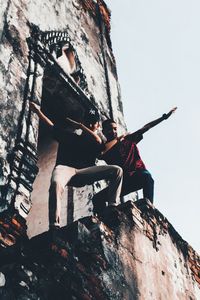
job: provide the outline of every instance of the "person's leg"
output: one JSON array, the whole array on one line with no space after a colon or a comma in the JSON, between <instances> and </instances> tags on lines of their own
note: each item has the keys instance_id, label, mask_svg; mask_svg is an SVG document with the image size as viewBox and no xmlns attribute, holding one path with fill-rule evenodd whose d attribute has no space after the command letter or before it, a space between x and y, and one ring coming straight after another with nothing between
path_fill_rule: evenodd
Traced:
<instances>
[{"instance_id":1,"label":"person's leg","mask_svg":"<svg viewBox=\"0 0 200 300\"><path fill-rule=\"evenodd\" d=\"M76 171L76 175L73 176L69 182L68 185L77 186L75 187L91 184L97 181L104 179L109 181L108 190L108 204L111 205L115 205L118 201L121 191L122 182L123 176L123 172L121 168L117 166L113 165L111 166L108 165L104 166L93 166L88 168L77 170Z\"/></svg>"},{"instance_id":2,"label":"person's leg","mask_svg":"<svg viewBox=\"0 0 200 300\"><path fill-rule=\"evenodd\" d=\"M61 203L62 195L65 187L68 182L75 173L75 169L67 166L59 165L54 168L51 179L51 183L49 191L49 226L52 227L56 227L54 226L60 227L60 223Z\"/></svg>"},{"instance_id":3,"label":"person's leg","mask_svg":"<svg viewBox=\"0 0 200 300\"><path fill-rule=\"evenodd\" d=\"M149 199L153 204L154 188L154 181L150 173L146 170L143 173L143 192L144 198L145 198Z\"/></svg>"},{"instance_id":4,"label":"person's leg","mask_svg":"<svg viewBox=\"0 0 200 300\"><path fill-rule=\"evenodd\" d=\"M154 181L150 173L146 170L140 170L136 171L132 174L125 174L124 177L122 188L122 196L126 195L132 192L136 191L140 189L143 189L143 194L145 198L147 198L153 203L154 183Z\"/></svg>"},{"instance_id":5,"label":"person's leg","mask_svg":"<svg viewBox=\"0 0 200 300\"><path fill-rule=\"evenodd\" d=\"M142 177L142 176L141 172L135 171L134 173L130 174L128 173L124 174L124 177L123 182L121 195L124 196L132 192L134 192L138 190L143 188Z\"/></svg>"},{"instance_id":6,"label":"person's leg","mask_svg":"<svg viewBox=\"0 0 200 300\"><path fill-rule=\"evenodd\" d=\"M92 199L93 205L93 212L99 215L102 211L103 212L106 207L106 202L108 202L108 192L109 188L107 187L105 188L99 192L94 195Z\"/></svg>"}]
</instances>

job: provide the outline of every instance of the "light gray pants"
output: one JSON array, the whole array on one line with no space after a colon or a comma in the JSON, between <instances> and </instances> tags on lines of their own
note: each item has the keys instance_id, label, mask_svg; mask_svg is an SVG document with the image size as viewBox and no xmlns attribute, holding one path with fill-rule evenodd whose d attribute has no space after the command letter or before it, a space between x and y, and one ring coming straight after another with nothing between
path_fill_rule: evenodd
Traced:
<instances>
[{"instance_id":1,"label":"light gray pants","mask_svg":"<svg viewBox=\"0 0 200 300\"><path fill-rule=\"evenodd\" d=\"M108 205L117 204L120 196L123 176L123 170L118 166L113 165L99 166L94 166L82 169L77 169L67 166L61 165L57 165L54 169L52 174L51 183L49 191L49 226L60 226L61 202L63 192L66 185L71 186L80 187L91 184L97 181L104 179L109 181L108 190L108 198L109 200Z\"/></svg>"}]
</instances>

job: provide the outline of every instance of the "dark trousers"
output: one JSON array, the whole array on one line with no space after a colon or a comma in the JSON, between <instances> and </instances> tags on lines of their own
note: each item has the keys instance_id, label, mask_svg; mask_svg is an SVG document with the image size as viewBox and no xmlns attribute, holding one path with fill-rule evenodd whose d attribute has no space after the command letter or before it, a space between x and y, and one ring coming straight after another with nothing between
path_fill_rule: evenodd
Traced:
<instances>
[{"instance_id":1,"label":"dark trousers","mask_svg":"<svg viewBox=\"0 0 200 300\"><path fill-rule=\"evenodd\" d=\"M136 191L140 189L143 189L143 194L144 198L148 198L153 204L154 186L154 181L149 171L147 170L138 170L131 174L132 175L124 173L123 183L122 188L121 196L124 196L132 192Z\"/></svg>"},{"instance_id":2,"label":"dark trousers","mask_svg":"<svg viewBox=\"0 0 200 300\"><path fill-rule=\"evenodd\" d=\"M148 198L153 204L154 185L154 181L149 171L147 170L138 170L133 173L134 174L125 173L124 171L124 175L121 194L120 196L124 196L132 192L136 191L140 189L143 189L143 194L144 198ZM103 210L106 206L106 202L108 202L108 188L105 188L94 196L93 198L94 212L98 212Z\"/></svg>"}]
</instances>

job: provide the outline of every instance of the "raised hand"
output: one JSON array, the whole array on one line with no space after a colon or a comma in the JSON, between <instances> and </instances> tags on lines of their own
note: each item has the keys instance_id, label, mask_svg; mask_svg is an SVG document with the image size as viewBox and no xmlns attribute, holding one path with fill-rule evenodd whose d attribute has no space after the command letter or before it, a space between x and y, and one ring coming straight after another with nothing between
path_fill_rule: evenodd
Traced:
<instances>
[{"instance_id":1,"label":"raised hand","mask_svg":"<svg viewBox=\"0 0 200 300\"><path fill-rule=\"evenodd\" d=\"M40 106L35 103L30 101L29 104L30 110L34 112L38 115L39 119L43 121L46 125L50 127L54 126L54 123L41 111Z\"/></svg>"},{"instance_id":2,"label":"raised hand","mask_svg":"<svg viewBox=\"0 0 200 300\"><path fill-rule=\"evenodd\" d=\"M29 106L31 110L32 111L36 113L38 113L40 110L40 106L35 103L30 101L29 104Z\"/></svg>"},{"instance_id":3,"label":"raised hand","mask_svg":"<svg viewBox=\"0 0 200 300\"><path fill-rule=\"evenodd\" d=\"M167 114L164 114L164 119L168 119L172 114L173 113L177 110L177 107L172 108Z\"/></svg>"},{"instance_id":4,"label":"raised hand","mask_svg":"<svg viewBox=\"0 0 200 300\"><path fill-rule=\"evenodd\" d=\"M171 114L175 112L177 109L177 107L175 107L171 109L169 113L171 113Z\"/></svg>"}]
</instances>

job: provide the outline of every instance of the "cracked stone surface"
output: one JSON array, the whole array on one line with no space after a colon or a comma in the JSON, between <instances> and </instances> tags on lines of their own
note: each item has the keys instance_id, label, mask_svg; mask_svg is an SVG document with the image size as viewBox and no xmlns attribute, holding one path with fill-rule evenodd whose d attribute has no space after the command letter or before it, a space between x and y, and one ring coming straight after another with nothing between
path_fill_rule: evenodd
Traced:
<instances>
[{"instance_id":1,"label":"cracked stone surface","mask_svg":"<svg viewBox=\"0 0 200 300\"><path fill-rule=\"evenodd\" d=\"M96 217L86 217L75 222L54 232L47 232L10 249L1 252L0 283L0 299L34 299L49 300L80 299L87 300L91 299L114 300L154 299L193 300L200 299L200 278L199 274L200 258L194 250L183 240L164 216L148 202L135 202L129 201L110 210L106 210L100 220Z\"/></svg>"},{"instance_id":2,"label":"cracked stone surface","mask_svg":"<svg viewBox=\"0 0 200 300\"><path fill-rule=\"evenodd\" d=\"M106 88L106 83L105 68L103 54L103 49L105 52L105 57L110 85L111 99L114 116L119 122L121 130L125 130L125 126L119 85L117 77L115 61L111 47L106 40L106 35L103 39L104 43L102 47L99 23L94 10L96 1L90 0L91 1L70 0L66 1L48 0L44 2L20 0L0 0L0 36L1 40L0 51L0 96L1 100L0 105L1 116L0 149L0 195L1 201L0 208L0 212L8 209L17 185L9 186L7 195L4 198L7 183L9 182L10 166L17 138L21 132L22 141L25 137L27 132L27 123L29 108L27 97L25 97L25 93L27 81L27 72L29 65L29 49L27 40L31 35L31 24L37 27L44 32L53 31L66 32L70 35L71 41L80 61L85 74L88 87L88 90L95 100L95 102L104 113L104 117L109 115L108 95ZM35 184L38 189L36 193L32 192L32 201L34 205L30 217L30 236L36 235L47 229L48 225L47 222L48 190L51 172L55 163L55 158L56 146L50 142L46 144L46 148L53 149L49 156L39 152L39 162L40 172L38 176L40 182L42 173L44 183L43 194L41 194L41 186L37 186L38 180ZM87 187L74 191L74 220L91 213L92 208L91 199L95 189L97 190L96 186L91 187ZM38 65L36 82L34 90L34 101L40 103L42 94L43 78L44 69ZM38 138L38 119L32 115L28 136L29 142L37 148ZM41 202L44 203L45 208L40 210ZM66 212L67 196L63 211ZM62 217L66 225L66 214ZM47 158L41 162L42 155ZM42 213L35 218L36 212ZM35 66L31 65L32 74ZM30 198L30 193L25 196ZM32 77L29 82L33 81Z\"/></svg>"}]
</instances>

